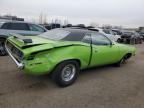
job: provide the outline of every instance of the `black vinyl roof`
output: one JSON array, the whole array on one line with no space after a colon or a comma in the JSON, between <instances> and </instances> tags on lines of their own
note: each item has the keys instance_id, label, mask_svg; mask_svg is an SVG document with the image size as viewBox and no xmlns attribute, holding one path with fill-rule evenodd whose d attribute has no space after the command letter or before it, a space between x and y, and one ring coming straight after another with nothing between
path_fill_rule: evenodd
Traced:
<instances>
[{"instance_id":1,"label":"black vinyl roof","mask_svg":"<svg viewBox=\"0 0 144 108\"><path fill-rule=\"evenodd\" d=\"M59 29L54 29L40 35L39 36L49 39L55 40L59 40L72 41L81 41L84 37L86 33L92 33L93 31L85 29L81 29L69 28L57 28Z\"/></svg>"}]
</instances>

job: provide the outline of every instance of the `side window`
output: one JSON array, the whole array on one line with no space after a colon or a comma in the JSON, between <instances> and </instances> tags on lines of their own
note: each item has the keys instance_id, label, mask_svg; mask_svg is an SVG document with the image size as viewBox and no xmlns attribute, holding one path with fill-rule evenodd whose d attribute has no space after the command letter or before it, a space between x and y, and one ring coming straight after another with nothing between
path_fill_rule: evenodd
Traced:
<instances>
[{"instance_id":1,"label":"side window","mask_svg":"<svg viewBox=\"0 0 144 108\"><path fill-rule=\"evenodd\" d=\"M1 29L11 29L11 23L4 23L1 27Z\"/></svg>"},{"instance_id":2,"label":"side window","mask_svg":"<svg viewBox=\"0 0 144 108\"><path fill-rule=\"evenodd\" d=\"M91 42L91 34L86 34L82 40L82 42L90 44Z\"/></svg>"},{"instance_id":3,"label":"side window","mask_svg":"<svg viewBox=\"0 0 144 108\"><path fill-rule=\"evenodd\" d=\"M111 34L109 30L103 29L103 32L107 34Z\"/></svg>"},{"instance_id":4,"label":"side window","mask_svg":"<svg viewBox=\"0 0 144 108\"><path fill-rule=\"evenodd\" d=\"M11 30L29 30L28 25L25 23L11 23Z\"/></svg>"},{"instance_id":5,"label":"side window","mask_svg":"<svg viewBox=\"0 0 144 108\"><path fill-rule=\"evenodd\" d=\"M92 40L92 44L97 45L110 45L111 44L110 40L103 35L98 33L92 33L91 36Z\"/></svg>"},{"instance_id":6,"label":"side window","mask_svg":"<svg viewBox=\"0 0 144 108\"><path fill-rule=\"evenodd\" d=\"M34 24L29 24L29 27L31 31L35 31L44 32L46 31L41 27Z\"/></svg>"}]
</instances>

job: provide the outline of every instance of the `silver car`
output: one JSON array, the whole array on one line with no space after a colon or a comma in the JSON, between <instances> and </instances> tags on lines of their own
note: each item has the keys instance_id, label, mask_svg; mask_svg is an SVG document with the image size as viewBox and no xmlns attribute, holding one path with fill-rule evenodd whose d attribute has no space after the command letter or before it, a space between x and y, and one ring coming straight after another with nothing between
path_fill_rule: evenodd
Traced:
<instances>
[{"instance_id":1,"label":"silver car","mask_svg":"<svg viewBox=\"0 0 144 108\"><path fill-rule=\"evenodd\" d=\"M10 36L11 33L14 33L19 34L25 36L35 36L47 31L47 29L39 25L31 23L16 21L8 21L6 22L0 22L0 55L3 56L1 55L5 55L7 54L5 49L4 45L6 38Z\"/></svg>"}]
</instances>

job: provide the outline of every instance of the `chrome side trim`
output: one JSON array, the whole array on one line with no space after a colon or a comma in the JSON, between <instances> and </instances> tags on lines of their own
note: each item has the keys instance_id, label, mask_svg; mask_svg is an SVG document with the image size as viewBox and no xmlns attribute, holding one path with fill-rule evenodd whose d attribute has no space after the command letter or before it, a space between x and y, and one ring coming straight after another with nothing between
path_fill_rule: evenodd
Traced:
<instances>
[{"instance_id":1,"label":"chrome side trim","mask_svg":"<svg viewBox=\"0 0 144 108\"><path fill-rule=\"evenodd\" d=\"M24 65L23 64L18 62L13 56L9 50L6 45L6 44L5 42L5 47L7 52L8 52L9 55L15 63L19 69L23 69L24 67Z\"/></svg>"}]
</instances>

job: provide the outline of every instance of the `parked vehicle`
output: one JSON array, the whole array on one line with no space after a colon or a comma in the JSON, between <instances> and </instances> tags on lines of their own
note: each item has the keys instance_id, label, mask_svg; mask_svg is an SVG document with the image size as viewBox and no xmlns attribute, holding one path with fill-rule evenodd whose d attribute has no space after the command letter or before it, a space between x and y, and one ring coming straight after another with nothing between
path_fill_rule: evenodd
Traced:
<instances>
[{"instance_id":1,"label":"parked vehicle","mask_svg":"<svg viewBox=\"0 0 144 108\"><path fill-rule=\"evenodd\" d=\"M112 30L111 29L107 29L97 28L90 28L92 29L90 30L95 29L100 33L104 34L106 36L111 40L116 42L120 42L121 41L121 37L118 35L114 34Z\"/></svg>"},{"instance_id":2,"label":"parked vehicle","mask_svg":"<svg viewBox=\"0 0 144 108\"><path fill-rule=\"evenodd\" d=\"M130 44L141 44L143 40L143 38L144 37L140 36L140 34L136 32L126 31L124 32L123 32L121 37L122 41L127 43Z\"/></svg>"},{"instance_id":3,"label":"parked vehicle","mask_svg":"<svg viewBox=\"0 0 144 108\"><path fill-rule=\"evenodd\" d=\"M5 41L7 37L9 37L11 33L15 33L20 34L26 36L33 36L38 35L42 33L48 31L43 27L41 26L36 24L23 22L17 21L8 21L6 22L0 22L0 55L5 55L7 54L5 49L4 46Z\"/></svg>"},{"instance_id":4,"label":"parked vehicle","mask_svg":"<svg viewBox=\"0 0 144 108\"><path fill-rule=\"evenodd\" d=\"M121 36L122 34L121 30L116 29L112 29L113 33L116 35L117 35Z\"/></svg>"},{"instance_id":5,"label":"parked vehicle","mask_svg":"<svg viewBox=\"0 0 144 108\"><path fill-rule=\"evenodd\" d=\"M126 62L129 58L135 54L135 48L125 45L114 42L113 42L108 38L104 35L98 32L89 30L75 29L63 28L65 29L54 29L48 32L42 34L38 36L28 37L21 36L17 35L15 35L12 37L8 38L7 42L6 43L6 48L9 54L18 67L19 68L23 70L26 74L37 75L41 75L51 73L52 77L57 84L61 86L67 86L72 84L77 78L80 69L82 69L103 65L110 64L114 64L118 66L120 66Z\"/></svg>"},{"instance_id":6,"label":"parked vehicle","mask_svg":"<svg viewBox=\"0 0 144 108\"><path fill-rule=\"evenodd\" d=\"M57 28L61 28L61 25L57 23L52 23L50 24L44 25L44 27L48 30L54 29Z\"/></svg>"},{"instance_id":7,"label":"parked vehicle","mask_svg":"<svg viewBox=\"0 0 144 108\"><path fill-rule=\"evenodd\" d=\"M140 34L139 32L140 36L142 36L144 42L144 32L140 32Z\"/></svg>"}]
</instances>

